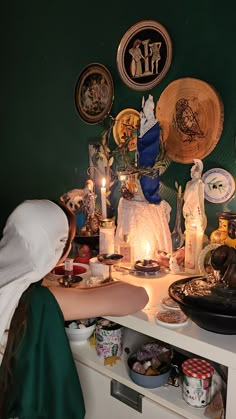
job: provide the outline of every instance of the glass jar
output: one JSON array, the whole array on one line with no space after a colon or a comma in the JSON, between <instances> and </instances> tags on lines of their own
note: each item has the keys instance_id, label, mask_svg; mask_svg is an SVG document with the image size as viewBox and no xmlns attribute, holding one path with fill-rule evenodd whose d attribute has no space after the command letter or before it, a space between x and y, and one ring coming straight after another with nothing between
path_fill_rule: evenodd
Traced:
<instances>
[{"instance_id":1,"label":"glass jar","mask_svg":"<svg viewBox=\"0 0 236 419\"><path fill-rule=\"evenodd\" d=\"M214 368L206 361L202 359L196 358L191 358L184 361L182 365L183 376L182 395L187 404L193 407L205 407L210 403L211 399L211 391L212 377L214 373Z\"/></svg>"},{"instance_id":2,"label":"glass jar","mask_svg":"<svg viewBox=\"0 0 236 419\"><path fill-rule=\"evenodd\" d=\"M101 221L99 232L99 253L101 254L114 253L114 246L115 228L113 220L109 219L105 219Z\"/></svg>"}]
</instances>

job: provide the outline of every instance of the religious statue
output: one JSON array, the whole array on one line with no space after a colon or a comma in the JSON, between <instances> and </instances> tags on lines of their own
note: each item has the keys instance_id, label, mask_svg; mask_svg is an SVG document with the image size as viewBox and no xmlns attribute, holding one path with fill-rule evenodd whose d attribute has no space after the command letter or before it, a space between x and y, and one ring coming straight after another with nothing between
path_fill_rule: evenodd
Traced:
<instances>
[{"instance_id":1,"label":"religious statue","mask_svg":"<svg viewBox=\"0 0 236 419\"><path fill-rule=\"evenodd\" d=\"M203 165L202 161L198 159L194 159L194 164L192 167L190 172L191 176L191 180L187 182L185 189L184 196L183 215L185 219L185 225L187 228L188 224L197 223L204 230L205 230L207 223L205 212L204 203L204 191L205 185L201 178L203 169Z\"/></svg>"},{"instance_id":2,"label":"religious statue","mask_svg":"<svg viewBox=\"0 0 236 419\"><path fill-rule=\"evenodd\" d=\"M191 169L191 180L187 182L184 194L183 214L185 221L185 272L196 274L199 273L199 265L198 261L203 245L204 231L207 225L207 221L204 204L204 183L201 178L203 169L203 165L202 161L198 159L194 159L194 164Z\"/></svg>"},{"instance_id":3,"label":"religious statue","mask_svg":"<svg viewBox=\"0 0 236 419\"><path fill-rule=\"evenodd\" d=\"M153 96L149 94L149 98L145 101L143 96L142 105L142 109L140 113L140 128L139 137L137 142L138 160L138 164L139 168L150 168L154 166L157 157L159 153L160 135L160 128L157 120L154 115L154 105ZM158 194L159 184L159 176L155 176L153 177L145 175L141 175L140 182L143 194L146 200L151 203L156 204L160 204L160 198Z\"/></svg>"}]
</instances>

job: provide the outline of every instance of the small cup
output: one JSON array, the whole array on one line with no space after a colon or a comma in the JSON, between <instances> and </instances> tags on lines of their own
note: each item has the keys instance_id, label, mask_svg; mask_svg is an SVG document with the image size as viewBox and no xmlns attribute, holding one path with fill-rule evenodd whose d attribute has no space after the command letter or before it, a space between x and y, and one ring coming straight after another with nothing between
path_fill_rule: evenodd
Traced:
<instances>
[{"instance_id":1,"label":"small cup","mask_svg":"<svg viewBox=\"0 0 236 419\"><path fill-rule=\"evenodd\" d=\"M98 261L97 257L96 257L89 259L89 264L91 272L91 276L96 277L103 277L105 278L109 276L109 267L105 265Z\"/></svg>"}]
</instances>

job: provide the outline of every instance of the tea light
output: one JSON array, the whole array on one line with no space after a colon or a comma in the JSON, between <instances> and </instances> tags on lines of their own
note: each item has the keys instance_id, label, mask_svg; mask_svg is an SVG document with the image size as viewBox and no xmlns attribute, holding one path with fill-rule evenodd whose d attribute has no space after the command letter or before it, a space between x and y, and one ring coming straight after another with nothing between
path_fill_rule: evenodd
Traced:
<instances>
[{"instance_id":1,"label":"tea light","mask_svg":"<svg viewBox=\"0 0 236 419\"><path fill-rule=\"evenodd\" d=\"M106 199L106 181L104 177L102 180L101 194L101 198L102 214L102 218L105 219L107 218L107 214Z\"/></svg>"}]
</instances>

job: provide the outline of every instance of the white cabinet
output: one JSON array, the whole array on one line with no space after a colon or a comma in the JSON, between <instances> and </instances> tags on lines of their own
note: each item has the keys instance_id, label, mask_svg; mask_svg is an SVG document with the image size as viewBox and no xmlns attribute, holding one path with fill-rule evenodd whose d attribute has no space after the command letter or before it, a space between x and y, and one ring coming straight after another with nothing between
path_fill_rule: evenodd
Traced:
<instances>
[{"instance_id":1,"label":"white cabinet","mask_svg":"<svg viewBox=\"0 0 236 419\"><path fill-rule=\"evenodd\" d=\"M95 349L88 344L82 345L71 344L73 354L77 365L84 394L87 411L86 419L96 419L105 418L114 419L118 418L129 419L137 418L153 419L175 419L181 418L192 419L205 418L203 409L198 409L188 406L182 398L181 389L170 386L150 390L138 386L132 382L127 371L126 354L123 355L122 359L113 366L104 366L104 361L97 357ZM155 321L155 313L162 308L160 302L163 297L167 296L169 284L175 280L181 279L182 275L164 275L157 278L142 279L129 275L125 275L122 280L146 286L149 291L150 301L146 309L133 315L121 317L106 317L124 326L127 331L128 341L124 344L132 350L146 339L154 338L183 350L208 359L216 363L225 365L228 371L226 410L226 419L235 419L236 358L236 336L214 334L202 329L191 321L184 327L173 329L157 325ZM142 414L110 395L111 379L143 395L142 402ZM113 276L118 274L114 272Z\"/></svg>"},{"instance_id":2,"label":"white cabinet","mask_svg":"<svg viewBox=\"0 0 236 419\"><path fill-rule=\"evenodd\" d=\"M161 419L179 419L182 417L154 402L144 396L140 396L138 392L137 394L140 398L141 412L138 411L126 404L126 393L127 387L123 388L121 396L124 398L124 402L111 395L112 380L108 376L104 375L81 363L76 360L76 366L80 379L86 407L86 414L85 419L140 419L157 419L158 417Z\"/></svg>"}]
</instances>

